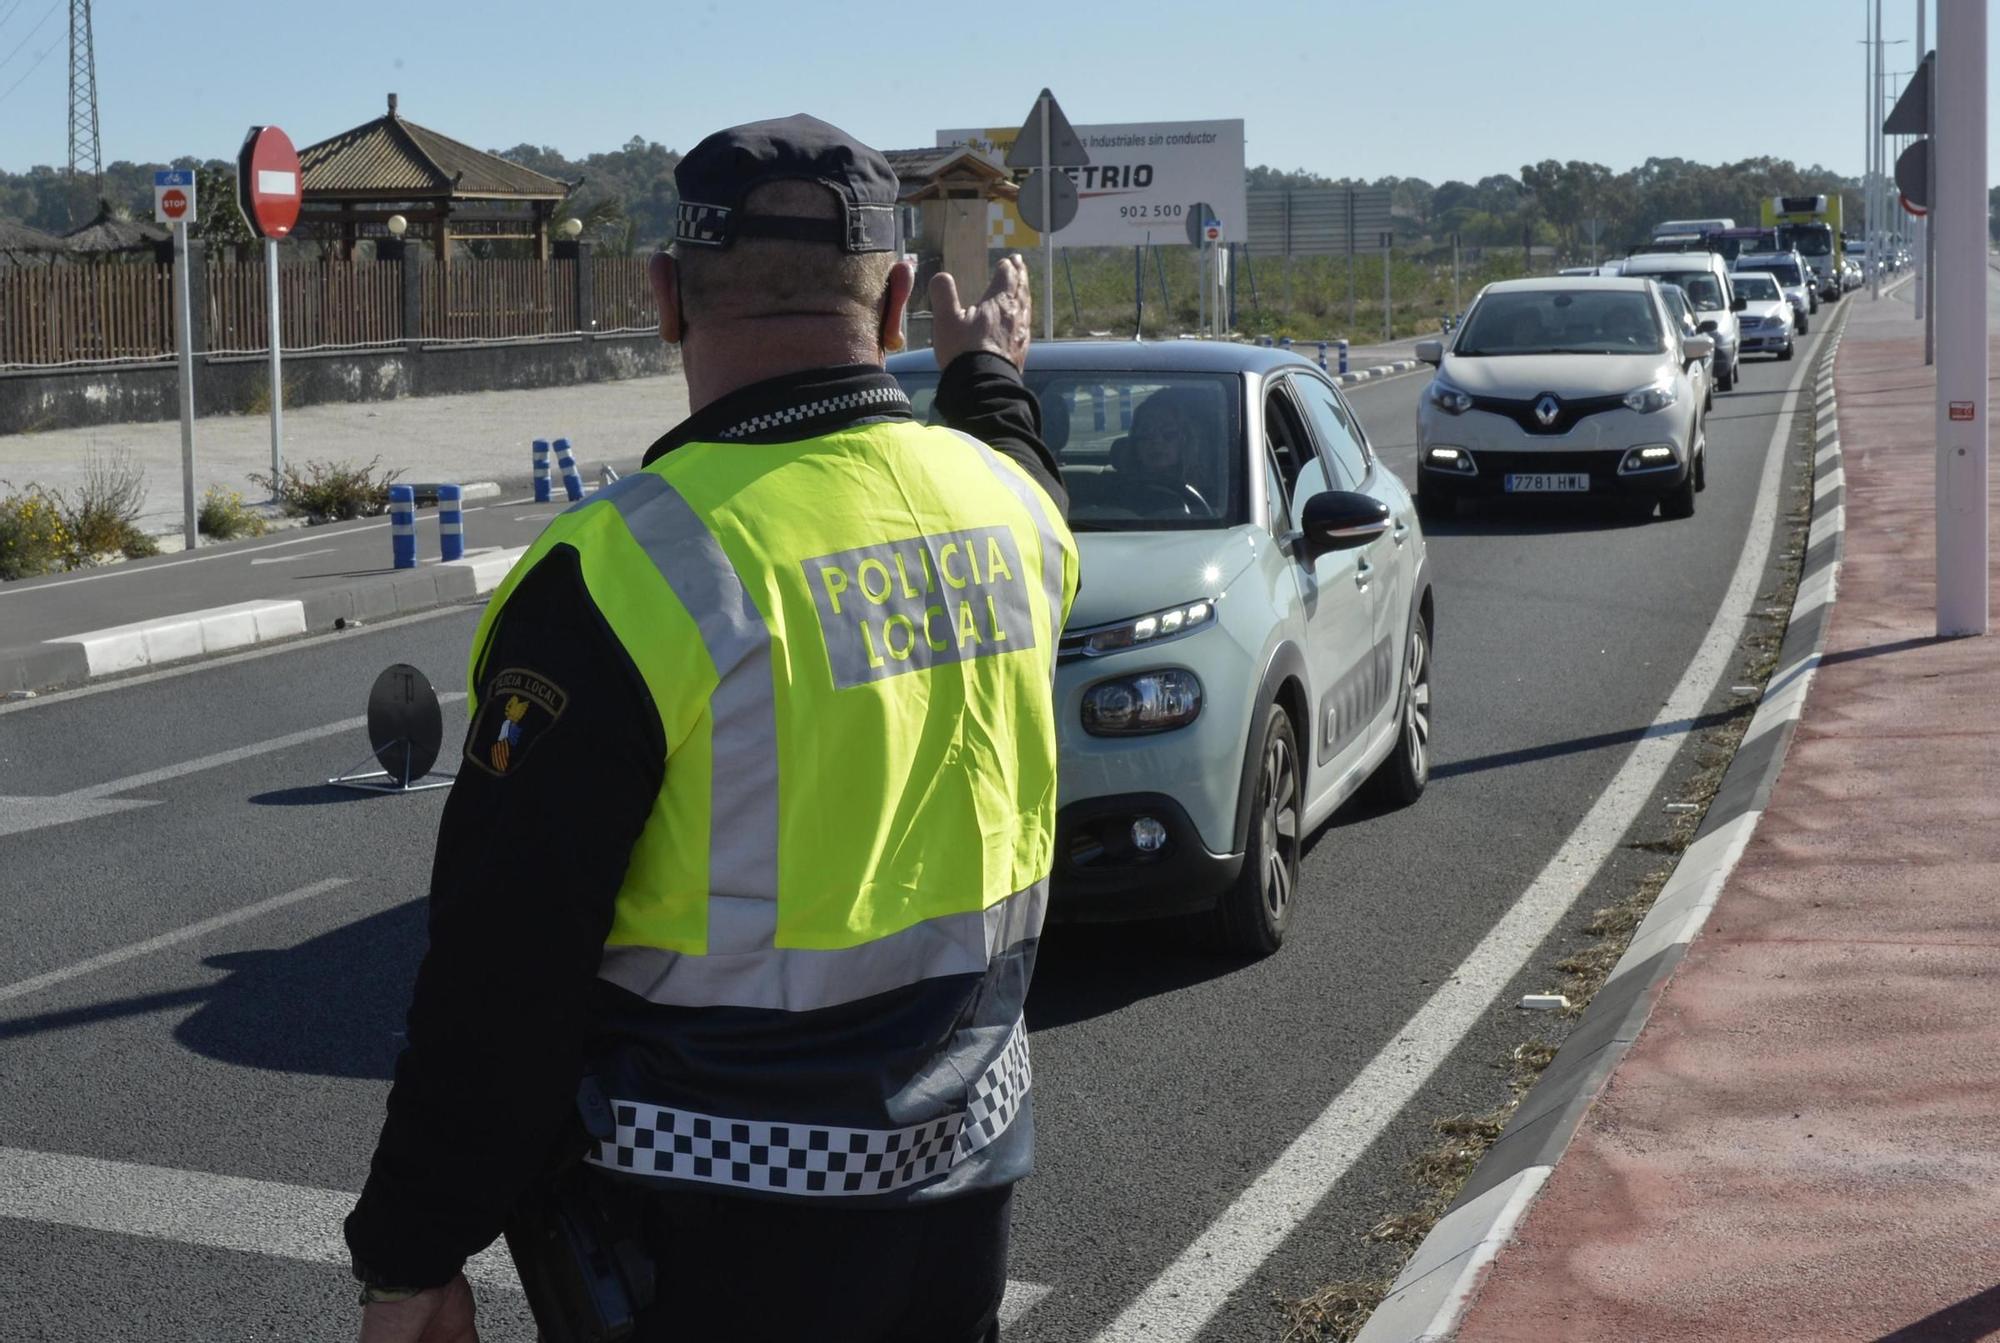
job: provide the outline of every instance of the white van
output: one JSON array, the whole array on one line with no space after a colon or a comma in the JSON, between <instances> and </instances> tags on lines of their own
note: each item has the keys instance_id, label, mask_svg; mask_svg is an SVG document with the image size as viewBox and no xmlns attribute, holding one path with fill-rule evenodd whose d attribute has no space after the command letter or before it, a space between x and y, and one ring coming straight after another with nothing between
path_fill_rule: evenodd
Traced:
<instances>
[{"instance_id":1,"label":"white van","mask_svg":"<svg viewBox=\"0 0 2000 1343\"><path fill-rule=\"evenodd\" d=\"M1624 259L1621 272L1628 277L1651 277L1658 282L1678 285L1683 291L1701 329L1714 336L1716 389L1725 392L1734 389L1741 338L1735 312L1741 310L1730 281L1727 263L1716 252L1639 254Z\"/></svg>"}]
</instances>

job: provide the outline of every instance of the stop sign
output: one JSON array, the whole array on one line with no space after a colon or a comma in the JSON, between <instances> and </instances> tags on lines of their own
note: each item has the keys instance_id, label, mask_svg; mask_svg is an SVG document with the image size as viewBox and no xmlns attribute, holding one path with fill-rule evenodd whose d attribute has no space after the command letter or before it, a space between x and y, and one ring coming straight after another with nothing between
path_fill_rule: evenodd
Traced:
<instances>
[{"instance_id":1,"label":"stop sign","mask_svg":"<svg viewBox=\"0 0 2000 1343\"><path fill-rule=\"evenodd\" d=\"M301 170L299 156L288 136L277 126L252 126L238 155L238 195L240 208L254 235L281 240L293 230L301 210Z\"/></svg>"},{"instance_id":2,"label":"stop sign","mask_svg":"<svg viewBox=\"0 0 2000 1343\"><path fill-rule=\"evenodd\" d=\"M162 212L172 221L178 221L185 216L188 204L186 194L178 188L169 188L161 196L160 203Z\"/></svg>"}]
</instances>

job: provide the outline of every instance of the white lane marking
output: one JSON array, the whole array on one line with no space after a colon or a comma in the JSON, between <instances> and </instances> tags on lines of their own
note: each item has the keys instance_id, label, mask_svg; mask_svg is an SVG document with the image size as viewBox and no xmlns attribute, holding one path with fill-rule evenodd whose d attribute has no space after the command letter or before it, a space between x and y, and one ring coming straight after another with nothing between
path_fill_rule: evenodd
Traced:
<instances>
[{"instance_id":1,"label":"white lane marking","mask_svg":"<svg viewBox=\"0 0 2000 1343\"><path fill-rule=\"evenodd\" d=\"M1200 1337L1205 1325L1314 1209L1395 1116L1406 1107L1569 911L1633 824L1677 755L1686 732L1732 664L1736 643L1756 602L1763 566L1774 536L1784 453L1809 358L1799 363L1771 432L1749 531L1726 593L1701 645L1664 706L1584 818L1524 892L1437 991L1287 1149L1097 1337L1098 1343L1180 1343Z\"/></svg>"},{"instance_id":2,"label":"white lane marking","mask_svg":"<svg viewBox=\"0 0 2000 1343\"><path fill-rule=\"evenodd\" d=\"M208 553L139 567L129 566L111 566L95 573L29 586L13 584L0 585L0 599L13 595L51 590L76 584L153 573L190 564L226 559L239 559L251 554L329 539L325 532L261 545L243 547L233 546ZM388 527L386 518L380 522L353 527L337 535L344 537Z\"/></svg>"},{"instance_id":3,"label":"white lane marking","mask_svg":"<svg viewBox=\"0 0 2000 1343\"><path fill-rule=\"evenodd\" d=\"M271 558L251 559L250 563L252 567L267 565L290 563L306 558L335 552L338 547L326 547L287 556Z\"/></svg>"},{"instance_id":4,"label":"white lane marking","mask_svg":"<svg viewBox=\"0 0 2000 1343\"><path fill-rule=\"evenodd\" d=\"M346 1266L350 1259L341 1228L358 1195L343 1191L90 1157L0 1147L0 1217L314 1263ZM498 1242L466 1264L466 1278L483 1290L519 1293L520 1284L504 1242ZM1002 1326L1011 1326L1051 1291L1047 1286L1009 1280L999 1314ZM670 1269L662 1275L663 1283L672 1282Z\"/></svg>"},{"instance_id":5,"label":"white lane marking","mask_svg":"<svg viewBox=\"0 0 2000 1343\"><path fill-rule=\"evenodd\" d=\"M341 1225L355 1204L356 1195L339 1191L157 1166L0 1147L0 1217L318 1263L346 1265L349 1259ZM510 1258L499 1243L467 1264L467 1277L483 1288L520 1290Z\"/></svg>"},{"instance_id":6,"label":"white lane marking","mask_svg":"<svg viewBox=\"0 0 2000 1343\"><path fill-rule=\"evenodd\" d=\"M159 804L157 800L103 800L111 797L338 734L366 727L366 718L357 716L125 777L50 796L0 796L0 838ZM464 692L452 692L438 697L441 705L465 700Z\"/></svg>"},{"instance_id":7,"label":"white lane marking","mask_svg":"<svg viewBox=\"0 0 2000 1343\"><path fill-rule=\"evenodd\" d=\"M69 965L0 987L0 1002L11 1001L81 976L171 947L348 885L352 878L328 878L280 895L181 928L164 934L103 953Z\"/></svg>"},{"instance_id":8,"label":"white lane marking","mask_svg":"<svg viewBox=\"0 0 2000 1343\"><path fill-rule=\"evenodd\" d=\"M95 799L138 790L163 782L231 764L366 726L366 716L356 716L320 726L291 733L75 790L61 796L80 799ZM440 705L465 700L465 692L451 692L439 696Z\"/></svg>"}]
</instances>

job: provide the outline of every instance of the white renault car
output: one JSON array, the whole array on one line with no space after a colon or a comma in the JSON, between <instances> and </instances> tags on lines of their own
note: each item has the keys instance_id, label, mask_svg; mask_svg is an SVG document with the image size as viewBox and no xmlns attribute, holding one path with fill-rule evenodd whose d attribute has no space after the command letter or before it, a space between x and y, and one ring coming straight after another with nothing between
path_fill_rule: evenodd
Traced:
<instances>
[{"instance_id":1,"label":"white renault car","mask_svg":"<svg viewBox=\"0 0 2000 1343\"><path fill-rule=\"evenodd\" d=\"M1731 264L1732 285L1736 276L1748 272L1760 272L1772 275L1794 310L1796 333L1805 335L1809 329L1809 315L1817 310L1819 300L1810 267L1796 251L1741 253Z\"/></svg>"},{"instance_id":2,"label":"white renault car","mask_svg":"<svg viewBox=\"0 0 2000 1343\"><path fill-rule=\"evenodd\" d=\"M1268 955L1283 941L1295 905L1302 845L1341 804L1364 788L1390 805L1413 803L1429 779L1434 608L1426 541L1403 483L1377 455L1336 385L1310 362L1285 352L1219 341L1035 343L1024 376L1040 402L1045 443L1058 457L1081 558L1082 584L1058 648L1056 679L1060 776L1051 919L1106 920L1205 914L1216 946L1237 954ZM890 359L919 416L932 415L939 372L928 350Z\"/></svg>"},{"instance_id":3,"label":"white renault car","mask_svg":"<svg viewBox=\"0 0 2000 1343\"><path fill-rule=\"evenodd\" d=\"M1657 504L1667 519L1693 516L1696 493L1705 486L1704 390L1691 368L1714 351L1707 333L1684 335L1653 280L1622 278L1537 278L1495 283L1481 291L1448 349L1436 339L1417 343L1416 356L1439 370L1419 402L1417 504L1423 517L1448 517L1465 497L1546 494L1634 499Z\"/></svg>"}]
</instances>

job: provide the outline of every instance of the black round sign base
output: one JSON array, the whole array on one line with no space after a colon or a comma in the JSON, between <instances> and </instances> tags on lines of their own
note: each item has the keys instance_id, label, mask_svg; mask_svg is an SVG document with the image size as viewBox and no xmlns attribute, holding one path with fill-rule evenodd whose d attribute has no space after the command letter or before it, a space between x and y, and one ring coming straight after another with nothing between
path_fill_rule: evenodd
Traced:
<instances>
[{"instance_id":1,"label":"black round sign base","mask_svg":"<svg viewBox=\"0 0 2000 1343\"><path fill-rule=\"evenodd\" d=\"M381 767L377 770L355 773L365 761L326 781L331 785L380 792L413 792L448 787L455 777L450 775L428 778L441 750L443 731L441 707L434 688L420 670L407 664L394 664L378 675L369 695L366 720L372 759Z\"/></svg>"}]
</instances>

